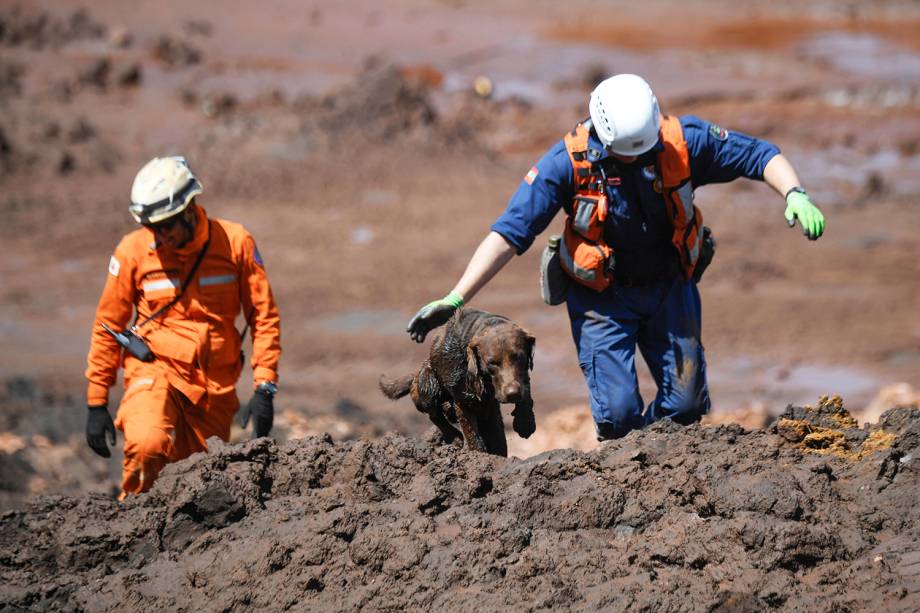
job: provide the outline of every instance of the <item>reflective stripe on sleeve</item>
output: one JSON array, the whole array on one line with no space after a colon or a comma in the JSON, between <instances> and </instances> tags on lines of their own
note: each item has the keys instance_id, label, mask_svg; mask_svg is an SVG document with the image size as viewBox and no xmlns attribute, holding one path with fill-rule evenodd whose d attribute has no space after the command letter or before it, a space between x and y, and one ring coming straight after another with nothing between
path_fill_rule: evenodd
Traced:
<instances>
[{"instance_id":1,"label":"reflective stripe on sleeve","mask_svg":"<svg viewBox=\"0 0 920 613\"><path fill-rule=\"evenodd\" d=\"M201 287L230 283L234 283L237 279L236 275L229 274L227 275L221 275L205 277L200 278L199 283Z\"/></svg>"}]
</instances>

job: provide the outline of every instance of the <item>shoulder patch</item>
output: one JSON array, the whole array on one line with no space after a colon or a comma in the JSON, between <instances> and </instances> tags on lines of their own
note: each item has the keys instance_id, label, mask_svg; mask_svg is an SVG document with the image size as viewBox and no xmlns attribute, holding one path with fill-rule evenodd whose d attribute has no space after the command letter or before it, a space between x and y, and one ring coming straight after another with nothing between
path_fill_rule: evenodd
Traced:
<instances>
[{"instance_id":1,"label":"shoulder patch","mask_svg":"<svg viewBox=\"0 0 920 613\"><path fill-rule=\"evenodd\" d=\"M538 176L539 172L536 166L533 166L525 176L524 181L530 185L532 185L534 181Z\"/></svg>"},{"instance_id":2,"label":"shoulder patch","mask_svg":"<svg viewBox=\"0 0 920 613\"><path fill-rule=\"evenodd\" d=\"M254 250L253 257L254 260L259 266L264 268L264 263L261 255L257 246L254 246Z\"/></svg>"},{"instance_id":3,"label":"shoulder patch","mask_svg":"<svg viewBox=\"0 0 920 613\"><path fill-rule=\"evenodd\" d=\"M120 262L116 259L114 255L113 255L110 260L108 271L113 277L118 277L120 270Z\"/></svg>"},{"instance_id":4,"label":"shoulder patch","mask_svg":"<svg viewBox=\"0 0 920 613\"><path fill-rule=\"evenodd\" d=\"M721 127L716 124L711 123L709 127L709 131L712 137L720 141L724 141L727 139L729 132L725 129Z\"/></svg>"}]
</instances>

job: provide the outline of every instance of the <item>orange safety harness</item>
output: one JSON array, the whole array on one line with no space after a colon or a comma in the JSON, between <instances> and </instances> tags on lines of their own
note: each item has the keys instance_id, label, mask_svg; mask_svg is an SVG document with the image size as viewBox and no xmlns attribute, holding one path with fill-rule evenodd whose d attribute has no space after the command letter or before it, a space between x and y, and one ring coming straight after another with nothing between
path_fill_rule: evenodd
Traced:
<instances>
[{"instance_id":1,"label":"orange safety harness","mask_svg":"<svg viewBox=\"0 0 920 613\"><path fill-rule=\"evenodd\" d=\"M606 188L607 178L604 169L588 157L588 138L591 124L580 123L563 138L573 168L575 195L571 204L564 207L567 214L560 257L562 268L576 281L599 292L605 290L614 280L614 251L604 240L604 224L608 211ZM662 193L673 228L672 243L679 253L681 268L686 279L692 278L699 259L702 239L702 214L694 204L690 175L689 154L679 119L662 115L660 134L663 150L657 155L655 189Z\"/></svg>"}]
</instances>

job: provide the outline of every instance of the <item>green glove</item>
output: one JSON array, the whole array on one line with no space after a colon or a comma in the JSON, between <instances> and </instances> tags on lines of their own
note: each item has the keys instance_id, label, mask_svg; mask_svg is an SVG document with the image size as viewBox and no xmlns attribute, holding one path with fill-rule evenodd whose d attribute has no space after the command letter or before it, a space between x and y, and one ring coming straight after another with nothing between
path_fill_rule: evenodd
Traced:
<instances>
[{"instance_id":1,"label":"green glove","mask_svg":"<svg viewBox=\"0 0 920 613\"><path fill-rule=\"evenodd\" d=\"M793 189L786 194L786 204L785 217L790 228L794 227L796 218L800 223L804 234L811 240L817 240L823 233L825 226L825 222L823 214L811 201L808 195L802 190Z\"/></svg>"},{"instance_id":2,"label":"green glove","mask_svg":"<svg viewBox=\"0 0 920 613\"><path fill-rule=\"evenodd\" d=\"M452 317L456 310L464 305L463 297L453 291L442 299L433 301L421 308L410 321L407 327L407 331L412 339L419 343L423 342L428 332L444 324Z\"/></svg>"}]
</instances>

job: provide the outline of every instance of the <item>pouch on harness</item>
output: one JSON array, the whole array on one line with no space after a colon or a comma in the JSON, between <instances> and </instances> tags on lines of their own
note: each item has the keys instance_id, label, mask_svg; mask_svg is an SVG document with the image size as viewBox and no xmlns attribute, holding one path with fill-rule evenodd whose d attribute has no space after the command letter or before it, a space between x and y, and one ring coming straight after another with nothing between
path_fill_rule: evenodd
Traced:
<instances>
[{"instance_id":1,"label":"pouch on harness","mask_svg":"<svg viewBox=\"0 0 920 613\"><path fill-rule=\"evenodd\" d=\"M567 215L558 259L564 271L576 281L598 292L604 291L614 280L615 252L604 240L604 224L608 211L606 191L607 178L602 167L595 163L597 155L588 156L588 141L591 125L588 120L578 125L563 138L573 168L575 193L572 203L564 207ZM693 202L693 190L690 181L689 153L679 120L663 115L661 125L661 140L664 148L658 155L656 163L656 181L664 198L669 218L673 226L672 244L678 252L682 271L686 280L698 279L702 271L696 269L701 262L700 255L703 235L702 214Z\"/></svg>"}]
</instances>

